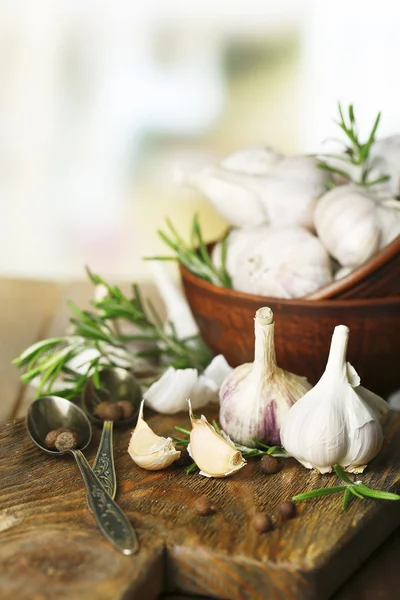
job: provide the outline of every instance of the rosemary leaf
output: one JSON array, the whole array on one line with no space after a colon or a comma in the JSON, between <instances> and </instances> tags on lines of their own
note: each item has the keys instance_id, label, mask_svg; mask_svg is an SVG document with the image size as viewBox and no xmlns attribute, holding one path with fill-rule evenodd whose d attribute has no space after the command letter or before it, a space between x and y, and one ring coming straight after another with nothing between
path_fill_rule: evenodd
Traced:
<instances>
[{"instance_id":1,"label":"rosemary leaf","mask_svg":"<svg viewBox=\"0 0 400 600\"><path fill-rule=\"evenodd\" d=\"M322 488L315 489L308 492L303 493L296 495L291 499L294 501L300 501L305 500L316 497L334 494L346 490L348 486L337 486Z\"/></svg>"},{"instance_id":2,"label":"rosemary leaf","mask_svg":"<svg viewBox=\"0 0 400 600\"><path fill-rule=\"evenodd\" d=\"M342 511L346 511L351 500L351 488L347 488L344 493L342 504Z\"/></svg>"}]
</instances>

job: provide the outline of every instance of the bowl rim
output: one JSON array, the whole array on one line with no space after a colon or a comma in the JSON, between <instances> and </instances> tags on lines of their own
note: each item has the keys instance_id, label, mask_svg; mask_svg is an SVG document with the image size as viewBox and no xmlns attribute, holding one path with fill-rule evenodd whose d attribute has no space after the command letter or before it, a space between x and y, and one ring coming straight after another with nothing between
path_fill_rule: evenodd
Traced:
<instances>
[{"instance_id":1,"label":"bowl rim","mask_svg":"<svg viewBox=\"0 0 400 600\"><path fill-rule=\"evenodd\" d=\"M385 264L394 258L400 251L400 234L395 239L384 247L380 251L347 275L326 285L311 293L302 298L313 301L318 300L329 299L357 284L379 269Z\"/></svg>"},{"instance_id":2,"label":"bowl rim","mask_svg":"<svg viewBox=\"0 0 400 600\"><path fill-rule=\"evenodd\" d=\"M216 286L195 274L182 264L178 263L181 278L213 295L224 296L233 300L249 301L257 303L262 307L270 303L279 304L286 306L296 306L305 308L316 307L319 309L339 307L345 308L368 307L400 305L400 296L395 296L372 298L340 299L307 299L307 297L287 299L250 294L229 288ZM398 239L400 247L400 235Z\"/></svg>"}]
</instances>

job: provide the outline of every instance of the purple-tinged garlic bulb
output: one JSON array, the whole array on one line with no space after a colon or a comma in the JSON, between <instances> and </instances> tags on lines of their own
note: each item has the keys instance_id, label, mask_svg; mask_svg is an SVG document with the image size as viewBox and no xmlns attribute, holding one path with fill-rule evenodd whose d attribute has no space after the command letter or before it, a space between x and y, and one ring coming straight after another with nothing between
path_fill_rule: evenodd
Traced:
<instances>
[{"instance_id":1,"label":"purple-tinged garlic bulb","mask_svg":"<svg viewBox=\"0 0 400 600\"><path fill-rule=\"evenodd\" d=\"M254 362L244 364L236 368L224 381L220 389L220 411L219 416L221 427L235 442L248 446L254 446L254 440L273 445L281 445L280 431L283 420L292 405L312 387L305 378L288 372L278 367L276 360L274 340L274 323L272 310L266 306L257 310L255 317L255 353Z\"/></svg>"}]
</instances>

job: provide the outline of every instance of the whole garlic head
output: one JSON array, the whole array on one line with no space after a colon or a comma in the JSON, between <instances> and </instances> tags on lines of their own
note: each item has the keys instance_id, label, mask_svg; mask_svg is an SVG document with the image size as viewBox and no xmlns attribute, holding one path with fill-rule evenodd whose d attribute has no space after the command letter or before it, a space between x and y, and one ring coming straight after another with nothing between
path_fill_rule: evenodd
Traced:
<instances>
[{"instance_id":1,"label":"whole garlic head","mask_svg":"<svg viewBox=\"0 0 400 600\"><path fill-rule=\"evenodd\" d=\"M400 202L398 207L391 201L382 201L371 192L354 185L346 185L334 188L322 196L317 204L314 216L316 231L321 241L330 254L342 265L352 267L360 265L400 234Z\"/></svg>"},{"instance_id":2,"label":"whole garlic head","mask_svg":"<svg viewBox=\"0 0 400 600\"><path fill-rule=\"evenodd\" d=\"M255 336L255 357L253 363L246 363L236 368L224 381L220 389L220 410L219 417L222 428L234 441L249 446L254 446L255 439L267 444L280 445L281 441L280 434L281 424L290 407L312 387L305 378L291 373L278 367L276 360L274 340L274 327L273 314L270 308L264 307L257 310L254 322Z\"/></svg>"},{"instance_id":3,"label":"whole garlic head","mask_svg":"<svg viewBox=\"0 0 400 600\"><path fill-rule=\"evenodd\" d=\"M262 295L267 297L296 298L304 296L333 281L331 263L328 253L322 245L318 238L306 230L299 227L291 227L283 228L264 226L258 228L245 230L235 230L229 233L227 244L227 257L226 264L228 272L231 276L234 289L249 293ZM212 258L218 267L220 263L220 247L216 245Z\"/></svg>"},{"instance_id":4,"label":"whole garlic head","mask_svg":"<svg viewBox=\"0 0 400 600\"><path fill-rule=\"evenodd\" d=\"M372 146L370 152L370 160L373 173L371 173L370 179L384 175L388 175L390 179L386 182L379 184L380 193L384 192L388 195L396 197L400 196L400 135L396 134L382 139L375 142Z\"/></svg>"},{"instance_id":5,"label":"whole garlic head","mask_svg":"<svg viewBox=\"0 0 400 600\"><path fill-rule=\"evenodd\" d=\"M378 417L389 409L383 399L360 386L360 379L352 366L346 362L346 354L349 330L345 325L338 325L334 331L327 366L318 383L292 406L285 417L281 431L282 443L285 449L307 468L314 468L322 473L331 472L333 465L338 464L347 471L357 473L362 472L370 460L376 456L382 446L383 434Z\"/></svg>"},{"instance_id":6,"label":"whole garlic head","mask_svg":"<svg viewBox=\"0 0 400 600\"><path fill-rule=\"evenodd\" d=\"M143 419L143 411L144 399L140 408L137 424L133 432L129 443L128 452L134 462L139 466L147 470L160 470L169 466L180 457L181 452L176 450L171 438L166 438L156 435Z\"/></svg>"},{"instance_id":7,"label":"whole garlic head","mask_svg":"<svg viewBox=\"0 0 400 600\"><path fill-rule=\"evenodd\" d=\"M313 230L313 214L316 200L327 188L328 175L317 167L317 161L311 156L283 156L266 147L247 148L228 156L218 165L209 165L189 174L183 181L204 193L219 213L234 227L255 227L267 222L279 226L300 226Z\"/></svg>"}]
</instances>

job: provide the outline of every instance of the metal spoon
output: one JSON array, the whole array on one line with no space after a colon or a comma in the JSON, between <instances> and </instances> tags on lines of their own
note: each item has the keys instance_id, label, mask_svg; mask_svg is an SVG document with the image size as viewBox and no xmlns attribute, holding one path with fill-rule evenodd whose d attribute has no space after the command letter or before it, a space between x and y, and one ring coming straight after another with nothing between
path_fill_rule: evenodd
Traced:
<instances>
[{"instance_id":1,"label":"metal spoon","mask_svg":"<svg viewBox=\"0 0 400 600\"><path fill-rule=\"evenodd\" d=\"M89 504L99 527L104 536L120 551L125 555L129 555L138 551L138 542L134 531L127 517L105 491L102 485L97 479L81 451L90 443L92 434L90 422L82 410L71 402L63 398L55 396L47 396L35 400L31 405L28 411L26 423L29 435L34 443L42 450L50 455L57 456L68 453L73 455L79 467L87 492ZM46 447L45 438L48 432L61 427L68 427L78 434L80 442L79 449L60 452L50 450Z\"/></svg>"},{"instance_id":2,"label":"metal spoon","mask_svg":"<svg viewBox=\"0 0 400 600\"><path fill-rule=\"evenodd\" d=\"M108 401L116 402L121 401L128 401L133 407L133 415L128 419L120 420L115 422L116 425L127 424L136 418L142 397L141 389L135 377L125 369L118 367L114 368L105 368L99 371L99 381L100 387L96 388L93 378L89 379L84 390L82 400L85 411L93 422L103 427L101 438L96 457L93 464L92 469L110 496L115 499L117 486L113 452L113 421L103 421L94 414L97 407L101 402Z\"/></svg>"}]
</instances>

